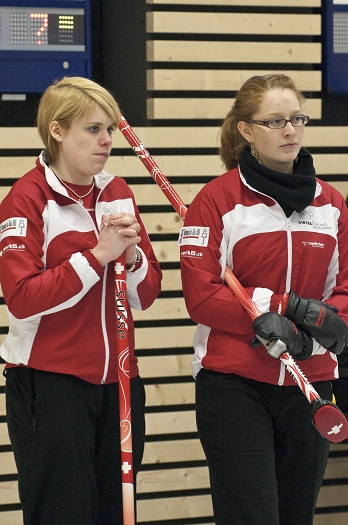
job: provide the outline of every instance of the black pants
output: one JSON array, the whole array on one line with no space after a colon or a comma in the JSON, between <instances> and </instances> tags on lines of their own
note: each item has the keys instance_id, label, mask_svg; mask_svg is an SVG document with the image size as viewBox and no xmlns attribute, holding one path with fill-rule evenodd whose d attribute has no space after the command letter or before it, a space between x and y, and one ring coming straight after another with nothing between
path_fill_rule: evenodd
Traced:
<instances>
[{"instance_id":1,"label":"black pants","mask_svg":"<svg viewBox=\"0 0 348 525\"><path fill-rule=\"evenodd\" d=\"M19 494L23 509L24 525L122 525L122 490L120 456L120 429L117 384L93 385L72 376L45 372L24 368L15 368L6 370L6 402L8 429L18 471ZM139 470L143 453L145 429L144 414L145 395L142 380L138 377L131 381L133 454L134 474Z\"/></svg>"},{"instance_id":2,"label":"black pants","mask_svg":"<svg viewBox=\"0 0 348 525\"><path fill-rule=\"evenodd\" d=\"M245 379L236 375L215 373L202 369L196 378L196 404L198 433L208 462L215 520L217 525L312 525L317 498L324 474L329 450L329 442L321 436L312 423L311 405L297 386L282 387ZM314 385L321 397L331 400L331 383L324 381Z\"/></svg>"}]
</instances>

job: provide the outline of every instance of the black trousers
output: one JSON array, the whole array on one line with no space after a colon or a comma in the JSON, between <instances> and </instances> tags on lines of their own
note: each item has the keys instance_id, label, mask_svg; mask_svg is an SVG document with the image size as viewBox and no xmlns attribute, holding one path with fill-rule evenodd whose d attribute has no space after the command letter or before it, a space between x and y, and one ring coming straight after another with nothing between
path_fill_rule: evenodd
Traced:
<instances>
[{"instance_id":1,"label":"black trousers","mask_svg":"<svg viewBox=\"0 0 348 525\"><path fill-rule=\"evenodd\" d=\"M329 452L329 442L319 434L313 424L310 404L297 385L284 387L249 380L232 374L220 374L202 369L196 378L196 408L198 432L208 462L215 520L217 525L312 525L318 493L322 482ZM313 384L323 398L331 400L331 381Z\"/></svg>"},{"instance_id":2,"label":"black trousers","mask_svg":"<svg viewBox=\"0 0 348 525\"><path fill-rule=\"evenodd\" d=\"M122 490L120 456L120 429L117 384L95 385L83 381L73 376L44 372L26 368L6 369L6 402L8 429L18 471L19 495L23 510L24 525L122 525ZM139 469L143 454L145 430L144 412L145 398L142 380L138 377L131 381L133 459L135 475Z\"/></svg>"}]
</instances>

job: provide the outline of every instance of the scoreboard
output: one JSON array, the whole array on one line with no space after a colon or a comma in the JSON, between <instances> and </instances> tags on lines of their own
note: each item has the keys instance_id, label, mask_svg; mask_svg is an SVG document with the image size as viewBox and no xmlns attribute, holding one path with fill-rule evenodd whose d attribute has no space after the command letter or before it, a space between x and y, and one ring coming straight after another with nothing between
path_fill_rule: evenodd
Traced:
<instances>
[{"instance_id":1,"label":"scoreboard","mask_svg":"<svg viewBox=\"0 0 348 525\"><path fill-rule=\"evenodd\" d=\"M324 85L328 92L332 94L343 95L348 95L348 0L325 0L323 6L324 10L323 15L323 32L324 36L323 55L323 74Z\"/></svg>"},{"instance_id":2,"label":"scoreboard","mask_svg":"<svg viewBox=\"0 0 348 525\"><path fill-rule=\"evenodd\" d=\"M46 1L24 0L20 2L9 1L0 6L0 93L41 93L56 79L65 75L91 77L91 62L90 9L89 1L77 0Z\"/></svg>"}]
</instances>

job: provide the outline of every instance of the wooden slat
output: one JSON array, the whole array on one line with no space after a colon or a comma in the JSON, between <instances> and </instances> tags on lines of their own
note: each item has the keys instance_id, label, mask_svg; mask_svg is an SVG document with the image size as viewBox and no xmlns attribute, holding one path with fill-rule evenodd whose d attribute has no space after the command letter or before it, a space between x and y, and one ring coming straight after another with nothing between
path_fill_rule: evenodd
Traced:
<instances>
[{"instance_id":1,"label":"wooden slat","mask_svg":"<svg viewBox=\"0 0 348 525\"><path fill-rule=\"evenodd\" d=\"M23 522L22 515L21 511L12 511L8 512L1 512L0 515L0 525L23 525Z\"/></svg>"},{"instance_id":2,"label":"wooden slat","mask_svg":"<svg viewBox=\"0 0 348 525\"><path fill-rule=\"evenodd\" d=\"M147 115L149 119L219 119L223 120L234 103L234 99L218 98L147 98ZM321 99L307 99L303 109L305 113L311 116L311 119L320 119L322 115L322 103Z\"/></svg>"},{"instance_id":3,"label":"wooden slat","mask_svg":"<svg viewBox=\"0 0 348 525\"><path fill-rule=\"evenodd\" d=\"M179 411L177 412L163 412L146 414L146 433L148 436L162 434L173 434L185 432L197 432L195 413L194 411Z\"/></svg>"},{"instance_id":4,"label":"wooden slat","mask_svg":"<svg viewBox=\"0 0 348 525\"><path fill-rule=\"evenodd\" d=\"M233 30L233 34L282 35L321 35L321 15L313 14L237 13L199 12L168 12L156 11L147 13L146 22L146 28L148 33L184 33L193 34L197 33L204 34L230 34Z\"/></svg>"},{"instance_id":5,"label":"wooden slat","mask_svg":"<svg viewBox=\"0 0 348 525\"><path fill-rule=\"evenodd\" d=\"M0 471L1 475L5 475L12 474L16 473L17 471L13 454L12 452L2 452L0 458L1 458L0 467Z\"/></svg>"},{"instance_id":6,"label":"wooden slat","mask_svg":"<svg viewBox=\"0 0 348 525\"><path fill-rule=\"evenodd\" d=\"M191 404L195 403L195 385L193 381L187 383L151 384L145 384L146 400L146 406L156 406L177 405L181 404L182 405Z\"/></svg>"},{"instance_id":7,"label":"wooden slat","mask_svg":"<svg viewBox=\"0 0 348 525\"><path fill-rule=\"evenodd\" d=\"M7 310L5 305L0 305L0 326L8 326L8 319Z\"/></svg>"},{"instance_id":8,"label":"wooden slat","mask_svg":"<svg viewBox=\"0 0 348 525\"><path fill-rule=\"evenodd\" d=\"M348 468L348 457L333 457L329 458L325 473L325 479L347 478Z\"/></svg>"},{"instance_id":9,"label":"wooden slat","mask_svg":"<svg viewBox=\"0 0 348 525\"><path fill-rule=\"evenodd\" d=\"M142 471L137 475L137 491L139 494L151 492L155 492L175 490L190 490L204 488L209 488L209 482L208 467L197 467L195 468L190 468L170 469L170 473L168 470Z\"/></svg>"},{"instance_id":10,"label":"wooden slat","mask_svg":"<svg viewBox=\"0 0 348 525\"><path fill-rule=\"evenodd\" d=\"M346 505L348 500L348 485L340 485L339 490L334 486L322 486L319 495L317 504L317 508L324 507L333 507Z\"/></svg>"},{"instance_id":11,"label":"wooden slat","mask_svg":"<svg viewBox=\"0 0 348 525\"><path fill-rule=\"evenodd\" d=\"M201 5L240 6L253 6L262 7L260 6L269 7L273 6L280 7L321 7L321 0L146 0L146 4L163 4L184 5L188 4L193 5Z\"/></svg>"},{"instance_id":12,"label":"wooden slat","mask_svg":"<svg viewBox=\"0 0 348 525\"><path fill-rule=\"evenodd\" d=\"M176 241L153 241L152 245L157 258L160 263L165 262L179 262L180 258L180 253L179 248Z\"/></svg>"},{"instance_id":13,"label":"wooden slat","mask_svg":"<svg viewBox=\"0 0 348 525\"><path fill-rule=\"evenodd\" d=\"M335 513L323 514L319 514L315 515L313 524L316 525L347 525L348 521L348 514L344 512L343 513L339 512Z\"/></svg>"},{"instance_id":14,"label":"wooden slat","mask_svg":"<svg viewBox=\"0 0 348 525\"><path fill-rule=\"evenodd\" d=\"M146 469L147 464L175 463L186 461L201 461L205 460L203 449L198 438L196 439L181 439L166 441L147 442L146 441L142 465L143 464Z\"/></svg>"},{"instance_id":15,"label":"wooden slat","mask_svg":"<svg viewBox=\"0 0 348 525\"><path fill-rule=\"evenodd\" d=\"M348 147L348 137L347 139L348 127L346 126L321 126L315 127L310 125L305 129L304 142L305 147Z\"/></svg>"},{"instance_id":16,"label":"wooden slat","mask_svg":"<svg viewBox=\"0 0 348 525\"><path fill-rule=\"evenodd\" d=\"M0 127L0 140L1 148L27 148L34 149L43 147L43 144L38 134L37 128L17 127ZM8 142L8 133L10 133L15 137L15 141L11 146ZM28 134L28 129L30 131Z\"/></svg>"},{"instance_id":17,"label":"wooden slat","mask_svg":"<svg viewBox=\"0 0 348 525\"><path fill-rule=\"evenodd\" d=\"M183 223L182 219L180 217L175 211L171 213L142 213L142 219L145 225L146 229L149 234L174 233L178 232Z\"/></svg>"},{"instance_id":18,"label":"wooden slat","mask_svg":"<svg viewBox=\"0 0 348 525\"><path fill-rule=\"evenodd\" d=\"M195 467L191 468L171 469L168 477L168 470L145 471L138 473L137 483L139 488L138 493L141 494L148 492L153 492L169 490L189 490L203 488L209 488L209 484L208 467ZM347 458L329 458L328 465L325 474L325 479L330 478L329 474L335 474L335 477L344 478L347 473Z\"/></svg>"},{"instance_id":19,"label":"wooden slat","mask_svg":"<svg viewBox=\"0 0 348 525\"><path fill-rule=\"evenodd\" d=\"M348 174L348 154L337 154L334 153L330 154L313 154L314 165L316 169L318 175L324 174L328 175L332 174L343 175Z\"/></svg>"},{"instance_id":20,"label":"wooden slat","mask_svg":"<svg viewBox=\"0 0 348 525\"><path fill-rule=\"evenodd\" d=\"M152 306L147 309L143 311L133 310L133 317L135 321L142 320L163 320L186 319L189 317L185 304L184 298L178 297L173 298L157 298L154 302Z\"/></svg>"},{"instance_id":21,"label":"wooden slat","mask_svg":"<svg viewBox=\"0 0 348 525\"><path fill-rule=\"evenodd\" d=\"M182 377L191 376L191 364L193 360L193 355L182 355L149 356L139 357L139 365L140 375L144 378L173 377ZM164 348L172 342L164 339L159 346ZM176 331L181 331L181 328L176 327ZM155 336L157 336L157 334L154 330ZM191 340L189 344L192 344L192 338Z\"/></svg>"},{"instance_id":22,"label":"wooden slat","mask_svg":"<svg viewBox=\"0 0 348 525\"><path fill-rule=\"evenodd\" d=\"M181 69L152 69L147 71L147 88L152 91L156 90L167 91L183 90L206 91L237 91L246 80L255 75L265 75L270 73L270 70L237 70ZM310 71L280 70L271 72L286 74L292 77L299 89L303 91L321 91L322 74L321 71Z\"/></svg>"},{"instance_id":23,"label":"wooden slat","mask_svg":"<svg viewBox=\"0 0 348 525\"><path fill-rule=\"evenodd\" d=\"M297 64L302 63L319 64L321 61L321 43L277 42L242 42L196 41L155 40L147 42L147 62L203 62L226 63L230 62L235 63L266 63Z\"/></svg>"},{"instance_id":24,"label":"wooden slat","mask_svg":"<svg viewBox=\"0 0 348 525\"><path fill-rule=\"evenodd\" d=\"M4 422L5 423L0 423L0 444L1 446L5 445L9 445L10 443L7 426L8 425ZM0 474L2 473L1 468L1 454L0 457Z\"/></svg>"},{"instance_id":25,"label":"wooden slat","mask_svg":"<svg viewBox=\"0 0 348 525\"><path fill-rule=\"evenodd\" d=\"M182 175L191 175L193 174L201 176L221 173L221 162L217 154L211 156L193 155L195 156L176 155L166 156L154 155L153 158L166 177ZM151 180L151 176L145 167L135 155L126 157L116 156L110 157L105 168L108 172L127 179L127 177L144 177L150 181L149 187L153 188L155 192L161 193L155 182ZM18 157L2 157L0 165L0 179L4 179L9 178L9 171L5 168L12 165L13 177L18 178L32 168L34 164L29 159L27 169L20 171L14 171L14 167L17 163ZM2 190L1 199L7 194L7 190ZM215 146L217 151L219 146Z\"/></svg>"},{"instance_id":26,"label":"wooden slat","mask_svg":"<svg viewBox=\"0 0 348 525\"><path fill-rule=\"evenodd\" d=\"M18 485L16 481L7 481L5 482L0 482L0 505L5 505L10 504L19 503L18 489ZM1 517L1 512L0 514L0 519Z\"/></svg>"},{"instance_id":27,"label":"wooden slat","mask_svg":"<svg viewBox=\"0 0 348 525\"><path fill-rule=\"evenodd\" d=\"M166 291L181 290L182 288L180 270L163 270L162 289L162 291Z\"/></svg>"},{"instance_id":28,"label":"wooden slat","mask_svg":"<svg viewBox=\"0 0 348 525\"><path fill-rule=\"evenodd\" d=\"M139 525L143 521L157 521L173 519L197 518L209 516L213 516L211 500L210 495L206 495L202 496L192 496L173 498L163 498L138 501L137 508L138 509Z\"/></svg>"},{"instance_id":29,"label":"wooden slat","mask_svg":"<svg viewBox=\"0 0 348 525\"><path fill-rule=\"evenodd\" d=\"M334 444L336 443L331 443L330 446L330 452L334 452L335 453L339 452L341 454L347 454L348 452L348 443L340 443Z\"/></svg>"},{"instance_id":30,"label":"wooden slat","mask_svg":"<svg viewBox=\"0 0 348 525\"><path fill-rule=\"evenodd\" d=\"M35 166L36 157L17 157L1 157L0 178L3 179L19 178L26 173ZM2 144L4 147L4 142Z\"/></svg>"},{"instance_id":31,"label":"wooden slat","mask_svg":"<svg viewBox=\"0 0 348 525\"><path fill-rule=\"evenodd\" d=\"M151 154L151 148L214 148L220 145L220 126L149 126L147 127L134 127L133 131ZM306 127L304 141L307 147L348 147L348 126L314 126L310 124ZM2 157L0 168L0 178L17 178L35 166L36 157ZM135 154L126 157L120 157L116 151L120 148L130 148L126 140L120 132L114 134L113 151L116 157L110 157L106 165L106 171L113 172L108 164L123 158L122 162L126 162L130 159L135 160L135 164L139 165L146 171ZM0 141L2 148L11 149L18 147L16 132L17 128L0 128ZM23 128L28 141L21 142L21 148L28 148L33 136L36 132L35 128ZM233 99L226 99L226 113ZM127 176L130 166L125 164L127 171L121 176ZM10 167L14 165L14 170L9 174ZM162 157L158 154L154 159Z\"/></svg>"},{"instance_id":32,"label":"wooden slat","mask_svg":"<svg viewBox=\"0 0 348 525\"><path fill-rule=\"evenodd\" d=\"M5 399L5 395L4 393L0 393L0 416L5 416L6 414Z\"/></svg>"}]
</instances>

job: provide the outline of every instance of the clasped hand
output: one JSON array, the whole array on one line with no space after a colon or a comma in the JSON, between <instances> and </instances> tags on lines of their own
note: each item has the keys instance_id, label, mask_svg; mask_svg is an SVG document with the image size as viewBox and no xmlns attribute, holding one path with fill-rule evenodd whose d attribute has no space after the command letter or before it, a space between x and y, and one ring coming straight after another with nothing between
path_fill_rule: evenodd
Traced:
<instances>
[{"instance_id":1,"label":"clasped hand","mask_svg":"<svg viewBox=\"0 0 348 525\"><path fill-rule=\"evenodd\" d=\"M140 225L134 215L123 212L116 213L102 216L100 228L100 234L98 243L92 250L93 254L98 260L103 265L115 260L125 251L126 264L132 264L134 260L134 256L136 245L141 241L140 232Z\"/></svg>"}]
</instances>

